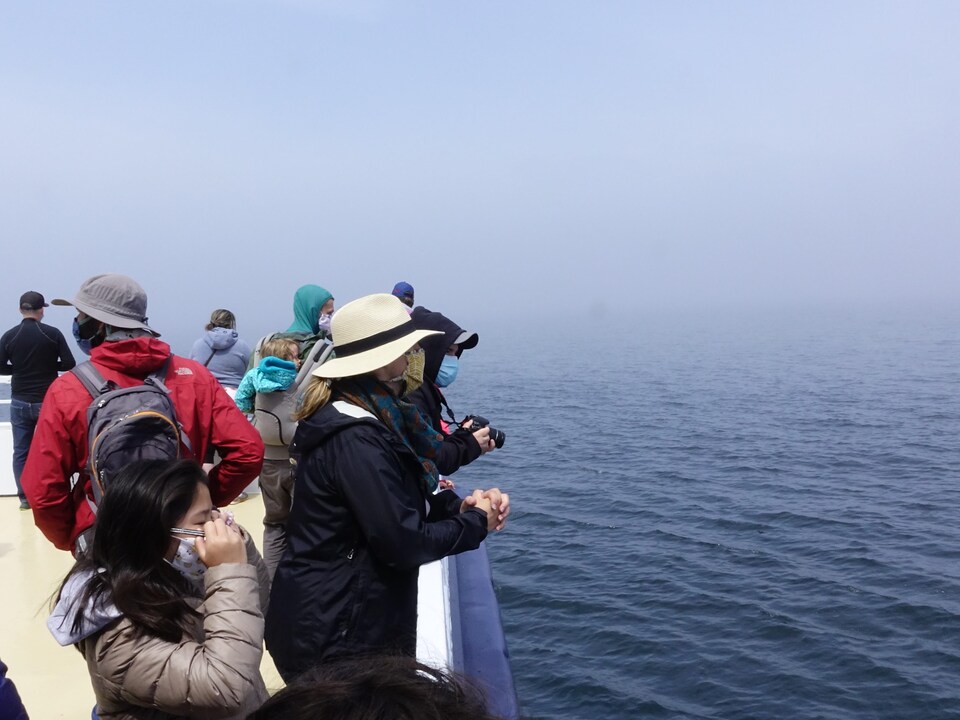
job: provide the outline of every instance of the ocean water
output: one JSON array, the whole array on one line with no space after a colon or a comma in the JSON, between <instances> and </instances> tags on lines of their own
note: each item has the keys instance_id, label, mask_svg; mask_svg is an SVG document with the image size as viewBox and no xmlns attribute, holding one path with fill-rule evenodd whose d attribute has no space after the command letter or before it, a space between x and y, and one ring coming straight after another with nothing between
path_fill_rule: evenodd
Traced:
<instances>
[{"instance_id":1,"label":"ocean water","mask_svg":"<svg viewBox=\"0 0 960 720\"><path fill-rule=\"evenodd\" d=\"M457 413L482 413L507 434L506 446L456 474L460 489L496 485L512 494L513 515L507 529L487 541L520 701L525 717L570 720L583 718L960 719L960 310L954 309L721 313L597 319L588 326L541 323L480 328L481 345L464 354L460 377L447 393Z\"/></svg>"},{"instance_id":2,"label":"ocean water","mask_svg":"<svg viewBox=\"0 0 960 720\"><path fill-rule=\"evenodd\" d=\"M521 707L529 718L830 718L960 718L960 310L949 310L750 313L598 320L589 327L534 326L482 332L480 345L463 356L460 377L448 393L457 413L478 412L507 433L506 447L464 469L456 477L462 489L495 484L512 494L513 515L506 531L487 540Z\"/></svg>"}]
</instances>

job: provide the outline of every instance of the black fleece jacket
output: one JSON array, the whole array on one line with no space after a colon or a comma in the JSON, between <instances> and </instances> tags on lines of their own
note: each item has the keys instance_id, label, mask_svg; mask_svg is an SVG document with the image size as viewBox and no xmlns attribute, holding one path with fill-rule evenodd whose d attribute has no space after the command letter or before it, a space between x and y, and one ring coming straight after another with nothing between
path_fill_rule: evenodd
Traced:
<instances>
[{"instance_id":1,"label":"black fleece jacket","mask_svg":"<svg viewBox=\"0 0 960 720\"><path fill-rule=\"evenodd\" d=\"M328 404L299 423L292 449L299 458L292 511L287 524L287 548L274 578L266 627L266 644L282 677L288 681L306 669L333 655L397 651L413 656L416 646L417 586L419 565L478 547L487 534L485 513L475 508L459 513L461 499L452 490L430 495L422 483L420 461L386 425L365 411L343 402Z\"/></svg>"},{"instance_id":2,"label":"black fleece jacket","mask_svg":"<svg viewBox=\"0 0 960 720\"><path fill-rule=\"evenodd\" d=\"M24 318L21 323L0 336L0 375L12 375L11 398L26 402L41 403L50 385L57 379L58 373L71 370L76 363L63 335L58 329L31 318Z\"/></svg>"}]
</instances>

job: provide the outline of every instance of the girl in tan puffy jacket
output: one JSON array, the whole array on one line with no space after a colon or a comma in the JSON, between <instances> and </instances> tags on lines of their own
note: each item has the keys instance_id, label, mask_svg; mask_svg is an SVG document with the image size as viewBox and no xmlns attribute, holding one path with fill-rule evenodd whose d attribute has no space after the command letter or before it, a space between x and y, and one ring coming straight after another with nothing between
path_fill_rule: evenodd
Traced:
<instances>
[{"instance_id":1,"label":"girl in tan puffy jacket","mask_svg":"<svg viewBox=\"0 0 960 720\"><path fill-rule=\"evenodd\" d=\"M79 560L63 582L48 627L61 645L75 644L86 660L97 701L97 714L104 720L180 718L243 718L268 697L259 671L268 585L265 566L249 536L212 505L204 473L193 461L148 461L131 464L115 478L100 505L91 552Z\"/></svg>"}]
</instances>

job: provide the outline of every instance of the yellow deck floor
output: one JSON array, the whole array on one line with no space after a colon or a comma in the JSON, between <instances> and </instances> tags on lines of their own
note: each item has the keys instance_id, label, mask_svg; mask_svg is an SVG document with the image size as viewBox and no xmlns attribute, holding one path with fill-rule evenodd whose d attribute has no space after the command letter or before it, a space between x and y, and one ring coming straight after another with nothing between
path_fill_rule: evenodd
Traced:
<instances>
[{"instance_id":1,"label":"yellow deck floor","mask_svg":"<svg viewBox=\"0 0 960 720\"><path fill-rule=\"evenodd\" d=\"M8 677L15 683L32 720L88 719L95 701L84 661L74 647L60 647L46 628L49 599L73 563L70 554L56 549L35 526L31 511L20 511L17 497L0 497L0 576L3 580L0 631L0 659L9 666ZM246 502L230 506L240 523L248 529L261 548L263 507L259 495L252 493ZM268 655L264 653L261 670L268 689L272 692L283 685Z\"/></svg>"}]
</instances>

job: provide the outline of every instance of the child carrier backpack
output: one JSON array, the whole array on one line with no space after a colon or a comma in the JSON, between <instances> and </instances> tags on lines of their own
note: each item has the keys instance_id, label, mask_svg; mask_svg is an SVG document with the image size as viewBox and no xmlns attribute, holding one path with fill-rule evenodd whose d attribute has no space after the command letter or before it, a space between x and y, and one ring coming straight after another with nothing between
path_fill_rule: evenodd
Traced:
<instances>
[{"instance_id":1,"label":"child carrier backpack","mask_svg":"<svg viewBox=\"0 0 960 720\"><path fill-rule=\"evenodd\" d=\"M146 378L144 384L128 388L121 388L111 381L105 380L90 361L83 362L72 370L93 398L87 410L88 436L88 469L92 482L94 505L98 505L116 474L129 464L138 460L175 459L181 457L181 444L191 451L188 439L182 432L169 391L163 380L170 363L169 356L160 368Z\"/></svg>"},{"instance_id":2,"label":"child carrier backpack","mask_svg":"<svg viewBox=\"0 0 960 720\"><path fill-rule=\"evenodd\" d=\"M257 393L254 402L253 424L266 445L288 447L292 441L298 423L292 417L297 408L300 393L312 377L313 371L331 357L333 350L332 342L325 338L317 341L303 360L296 378L288 389L269 393ZM267 335L258 342L253 355L253 367L257 366L262 358L262 346L268 340L275 337L283 337L283 334Z\"/></svg>"}]
</instances>

